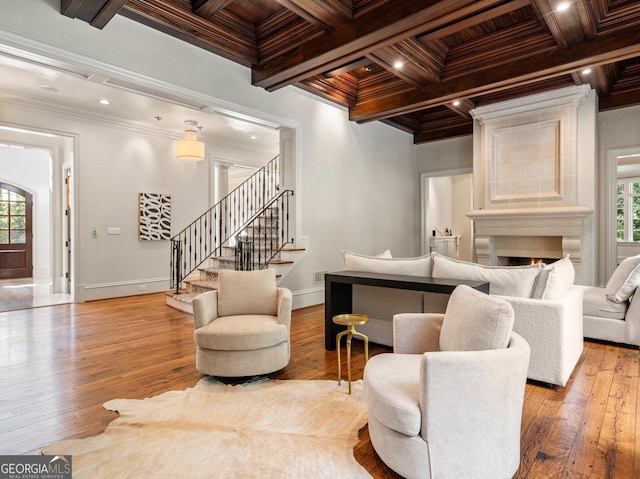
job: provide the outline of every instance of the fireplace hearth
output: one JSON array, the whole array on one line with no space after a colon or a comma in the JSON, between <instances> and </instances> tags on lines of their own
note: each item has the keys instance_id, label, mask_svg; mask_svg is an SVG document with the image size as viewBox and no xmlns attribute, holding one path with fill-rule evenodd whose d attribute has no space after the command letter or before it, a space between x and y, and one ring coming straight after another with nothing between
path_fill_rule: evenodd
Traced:
<instances>
[{"instance_id":1,"label":"fireplace hearth","mask_svg":"<svg viewBox=\"0 0 640 479\"><path fill-rule=\"evenodd\" d=\"M503 266L524 266L538 264L544 264L549 265L562 258L537 258L531 257L509 256L498 256L498 265Z\"/></svg>"}]
</instances>

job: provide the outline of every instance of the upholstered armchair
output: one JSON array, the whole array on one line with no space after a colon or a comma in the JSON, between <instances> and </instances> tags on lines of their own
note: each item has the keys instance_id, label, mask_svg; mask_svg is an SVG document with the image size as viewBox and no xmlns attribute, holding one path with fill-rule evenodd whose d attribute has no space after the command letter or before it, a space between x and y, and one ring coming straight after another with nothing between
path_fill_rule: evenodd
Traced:
<instances>
[{"instance_id":1,"label":"upholstered armchair","mask_svg":"<svg viewBox=\"0 0 640 479\"><path fill-rule=\"evenodd\" d=\"M262 375L275 372L285 367L290 359L290 329L292 302L291 292L285 288L277 288L274 270L265 270L244 272L236 271L220 271L218 278L218 290L203 293L194 298L193 302L197 369L204 374L219 377L242 377Z\"/></svg>"},{"instance_id":2,"label":"upholstered armchair","mask_svg":"<svg viewBox=\"0 0 640 479\"><path fill-rule=\"evenodd\" d=\"M480 478L495 479L512 477L519 467L521 420L530 349L527 342L512 330L514 318L513 308L506 301L479 292L465 286L459 286L452 294L445 313L408 313L395 315L393 320L394 352L377 355L370 359L365 368L364 377L365 396L369 412L369 431L373 447L383 461L392 469L406 478Z\"/></svg>"}]
</instances>

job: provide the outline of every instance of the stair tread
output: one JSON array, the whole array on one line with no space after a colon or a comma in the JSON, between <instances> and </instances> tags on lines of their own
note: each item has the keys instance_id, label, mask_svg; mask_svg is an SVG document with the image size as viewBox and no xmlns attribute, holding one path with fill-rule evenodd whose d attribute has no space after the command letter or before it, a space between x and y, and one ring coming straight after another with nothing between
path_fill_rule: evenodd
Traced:
<instances>
[{"instance_id":1,"label":"stair tread","mask_svg":"<svg viewBox=\"0 0 640 479\"><path fill-rule=\"evenodd\" d=\"M189 303L191 303L194 298L201 293L185 293L187 292L176 294L175 292L169 293L171 292L167 292L166 295L174 299L175 300L184 302Z\"/></svg>"},{"instance_id":2,"label":"stair tread","mask_svg":"<svg viewBox=\"0 0 640 479\"><path fill-rule=\"evenodd\" d=\"M272 260L268 262L270 263L268 264L280 265L289 264L293 264L294 262L295 261L285 260Z\"/></svg>"},{"instance_id":3,"label":"stair tread","mask_svg":"<svg viewBox=\"0 0 640 479\"><path fill-rule=\"evenodd\" d=\"M211 287L215 289L217 286L217 280L211 280L191 279L186 279L182 282L189 284L197 286L206 287Z\"/></svg>"}]
</instances>

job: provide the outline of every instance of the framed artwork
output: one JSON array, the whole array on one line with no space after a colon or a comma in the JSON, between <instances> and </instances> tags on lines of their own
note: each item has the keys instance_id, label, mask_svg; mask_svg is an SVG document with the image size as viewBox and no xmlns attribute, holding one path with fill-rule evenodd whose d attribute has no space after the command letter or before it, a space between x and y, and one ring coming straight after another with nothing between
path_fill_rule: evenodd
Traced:
<instances>
[{"instance_id":1,"label":"framed artwork","mask_svg":"<svg viewBox=\"0 0 640 479\"><path fill-rule=\"evenodd\" d=\"M148 193L139 193L139 240L147 241L148 240L169 240L171 235L171 195Z\"/></svg>"}]
</instances>

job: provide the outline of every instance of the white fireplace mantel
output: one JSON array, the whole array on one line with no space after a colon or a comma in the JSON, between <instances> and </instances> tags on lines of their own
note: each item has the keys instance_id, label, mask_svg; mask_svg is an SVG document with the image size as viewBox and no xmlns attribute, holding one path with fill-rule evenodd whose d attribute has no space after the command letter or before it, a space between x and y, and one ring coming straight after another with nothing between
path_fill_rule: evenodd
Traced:
<instances>
[{"instance_id":1,"label":"white fireplace mantel","mask_svg":"<svg viewBox=\"0 0 640 479\"><path fill-rule=\"evenodd\" d=\"M475 236L582 236L584 220L592 214L593 210L585 206L568 206L566 207L527 208L511 209L499 209L475 210L466 214L475 224Z\"/></svg>"}]
</instances>

